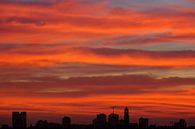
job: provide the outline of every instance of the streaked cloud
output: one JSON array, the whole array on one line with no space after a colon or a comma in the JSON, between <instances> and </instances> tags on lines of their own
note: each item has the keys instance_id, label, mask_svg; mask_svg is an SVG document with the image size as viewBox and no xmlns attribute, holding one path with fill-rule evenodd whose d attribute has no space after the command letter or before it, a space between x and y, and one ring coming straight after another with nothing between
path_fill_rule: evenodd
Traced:
<instances>
[{"instance_id":1,"label":"streaked cloud","mask_svg":"<svg viewBox=\"0 0 195 129\"><path fill-rule=\"evenodd\" d=\"M195 37L195 5L194 0L160 0L156 1L150 0L146 1L140 0L131 1L127 0L120 1L114 0L99 1L95 0L21 0L0 0L0 93L0 116L8 116L10 111L15 110L21 111L25 110L29 112L29 116L34 122L37 116L41 118L57 121L60 119L53 116L62 116L65 114L72 116L76 122L86 122L97 113L101 112L110 113L110 107L116 105L119 109L124 105L129 105L133 110L131 113L133 120L142 115L161 121L168 120L180 117L185 117L190 121L194 117L195 89L195 53L194 49ZM0 117L0 121L9 122L7 117ZM87 121L82 121L84 117ZM121 114L120 110L116 111Z\"/></svg>"}]
</instances>

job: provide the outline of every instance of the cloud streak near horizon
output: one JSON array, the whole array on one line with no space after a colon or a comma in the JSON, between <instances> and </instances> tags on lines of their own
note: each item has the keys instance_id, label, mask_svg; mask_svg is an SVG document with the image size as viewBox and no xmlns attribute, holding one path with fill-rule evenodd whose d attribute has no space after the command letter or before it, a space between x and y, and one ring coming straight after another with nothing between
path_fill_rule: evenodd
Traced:
<instances>
[{"instance_id":1,"label":"cloud streak near horizon","mask_svg":"<svg viewBox=\"0 0 195 129\"><path fill-rule=\"evenodd\" d=\"M94 0L29 0L0 0L0 7L0 103L0 121L10 123L6 116L13 110L28 111L33 122L39 117L53 121L58 121L57 115L62 116L67 114L73 117L75 122L84 123L88 122L97 113L103 112L109 113L113 105L120 107L124 105L129 105L132 109L131 114L134 122L136 117L144 116L161 121L166 119L169 120L182 117L189 119L194 119L195 87L195 22L195 1L191 0L175 0L171 1L165 0L154 1L150 0L146 2L141 0L123 0L125 1L113 0L98 1ZM123 114L119 109L118 113ZM155 112L159 112L158 117Z\"/></svg>"}]
</instances>

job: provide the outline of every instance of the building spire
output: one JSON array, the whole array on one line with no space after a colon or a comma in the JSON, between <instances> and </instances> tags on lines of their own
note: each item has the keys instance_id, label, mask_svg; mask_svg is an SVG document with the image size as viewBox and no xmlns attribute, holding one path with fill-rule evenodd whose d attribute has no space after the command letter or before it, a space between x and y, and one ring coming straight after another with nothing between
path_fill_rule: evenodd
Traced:
<instances>
[{"instance_id":1,"label":"building spire","mask_svg":"<svg viewBox=\"0 0 195 129\"><path fill-rule=\"evenodd\" d=\"M115 112L115 106L112 107L113 111L113 115Z\"/></svg>"},{"instance_id":2,"label":"building spire","mask_svg":"<svg viewBox=\"0 0 195 129\"><path fill-rule=\"evenodd\" d=\"M124 108L124 119L125 125L129 125L129 110L127 106Z\"/></svg>"}]
</instances>

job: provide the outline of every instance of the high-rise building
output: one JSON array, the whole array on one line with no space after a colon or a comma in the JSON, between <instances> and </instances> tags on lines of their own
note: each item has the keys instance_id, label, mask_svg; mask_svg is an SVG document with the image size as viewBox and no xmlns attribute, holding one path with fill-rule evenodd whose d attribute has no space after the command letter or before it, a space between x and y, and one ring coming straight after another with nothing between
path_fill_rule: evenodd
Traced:
<instances>
[{"instance_id":1,"label":"high-rise building","mask_svg":"<svg viewBox=\"0 0 195 129\"><path fill-rule=\"evenodd\" d=\"M106 114L100 113L102 114L97 114L97 116L96 121L98 125L106 125L107 121L106 118L107 120Z\"/></svg>"},{"instance_id":2,"label":"high-rise building","mask_svg":"<svg viewBox=\"0 0 195 129\"><path fill-rule=\"evenodd\" d=\"M129 125L129 111L128 107L125 107L124 112L124 123L125 125Z\"/></svg>"},{"instance_id":3,"label":"high-rise building","mask_svg":"<svg viewBox=\"0 0 195 129\"><path fill-rule=\"evenodd\" d=\"M107 118L106 114L100 113L101 114L97 114L96 118L93 120L93 124L95 129L101 129L106 127L107 123Z\"/></svg>"},{"instance_id":4,"label":"high-rise building","mask_svg":"<svg viewBox=\"0 0 195 129\"><path fill-rule=\"evenodd\" d=\"M26 118L27 114L26 112L20 112L22 113L17 112L13 112L12 115L12 125L14 129L25 129L27 126L27 121L26 123L27 116Z\"/></svg>"},{"instance_id":5,"label":"high-rise building","mask_svg":"<svg viewBox=\"0 0 195 129\"><path fill-rule=\"evenodd\" d=\"M15 129L19 128L19 119L20 115L19 112L12 112L12 127Z\"/></svg>"},{"instance_id":6,"label":"high-rise building","mask_svg":"<svg viewBox=\"0 0 195 129\"><path fill-rule=\"evenodd\" d=\"M71 118L66 116L64 118L63 116L62 122L63 128L66 129L70 129L71 125Z\"/></svg>"},{"instance_id":7,"label":"high-rise building","mask_svg":"<svg viewBox=\"0 0 195 129\"><path fill-rule=\"evenodd\" d=\"M184 119L180 119L179 122L174 123L174 127L180 129L185 129L187 126L187 124L185 120Z\"/></svg>"},{"instance_id":8,"label":"high-rise building","mask_svg":"<svg viewBox=\"0 0 195 129\"><path fill-rule=\"evenodd\" d=\"M20 113L21 123L22 127L20 128L26 128L27 126L27 113L26 112L22 112Z\"/></svg>"},{"instance_id":9,"label":"high-rise building","mask_svg":"<svg viewBox=\"0 0 195 129\"><path fill-rule=\"evenodd\" d=\"M115 126L119 124L119 115L114 113L114 112L108 116L108 122L110 126Z\"/></svg>"},{"instance_id":10,"label":"high-rise building","mask_svg":"<svg viewBox=\"0 0 195 129\"><path fill-rule=\"evenodd\" d=\"M149 125L149 120L150 119L146 118L141 117L139 120L139 128L142 129L147 129Z\"/></svg>"}]
</instances>

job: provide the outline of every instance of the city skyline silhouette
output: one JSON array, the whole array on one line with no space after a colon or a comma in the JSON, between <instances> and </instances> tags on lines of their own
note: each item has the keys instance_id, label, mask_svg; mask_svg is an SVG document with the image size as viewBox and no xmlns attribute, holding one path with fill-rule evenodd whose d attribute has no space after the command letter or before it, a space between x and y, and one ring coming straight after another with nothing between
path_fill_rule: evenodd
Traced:
<instances>
[{"instance_id":1,"label":"city skyline silhouette","mask_svg":"<svg viewBox=\"0 0 195 129\"><path fill-rule=\"evenodd\" d=\"M65 117L63 122L68 124L70 116L72 124L84 124L81 128L91 128L93 119L98 115L101 120L94 124L99 126L99 123L106 124L106 129L112 122L114 126L128 128L129 122L134 124L135 127L144 128L147 124L149 118L149 124L158 126L162 125L175 126L182 125L195 126L195 13L195 0L0 0L0 124L12 125L12 112L16 112L13 118L18 124L13 128L23 128L26 124L35 126L38 120L42 120L37 125L44 125L48 126L51 121L51 127L62 128L62 118ZM110 122L105 122L105 113L106 119L110 118ZM143 123L143 126L137 126L138 122ZM125 105L129 108L124 111ZM63 127L69 128L69 125Z\"/></svg>"},{"instance_id":2,"label":"city skyline silhouette","mask_svg":"<svg viewBox=\"0 0 195 129\"><path fill-rule=\"evenodd\" d=\"M120 119L119 114L116 113L113 106L113 112L109 113L111 114L106 114L102 113L96 114L96 116L91 122L93 123L87 124L82 124L74 123L73 125L71 117L67 116L65 116L61 119L61 123L52 122L48 122L48 120L37 120L37 121L33 126L32 122L29 126L27 123L28 112L12 112L12 125L2 124L1 128L4 129L28 129L26 128L33 129L81 129L103 129L101 128L108 129L157 129L185 129L189 128L190 129L194 129L195 127L195 126L188 126L186 121L185 119L181 119L171 124L173 125L160 125L152 124L150 123L150 119L142 116L138 120L138 122L132 122L130 118L131 114L129 112L129 108L126 106L124 106L124 111L123 119Z\"/></svg>"}]
</instances>

